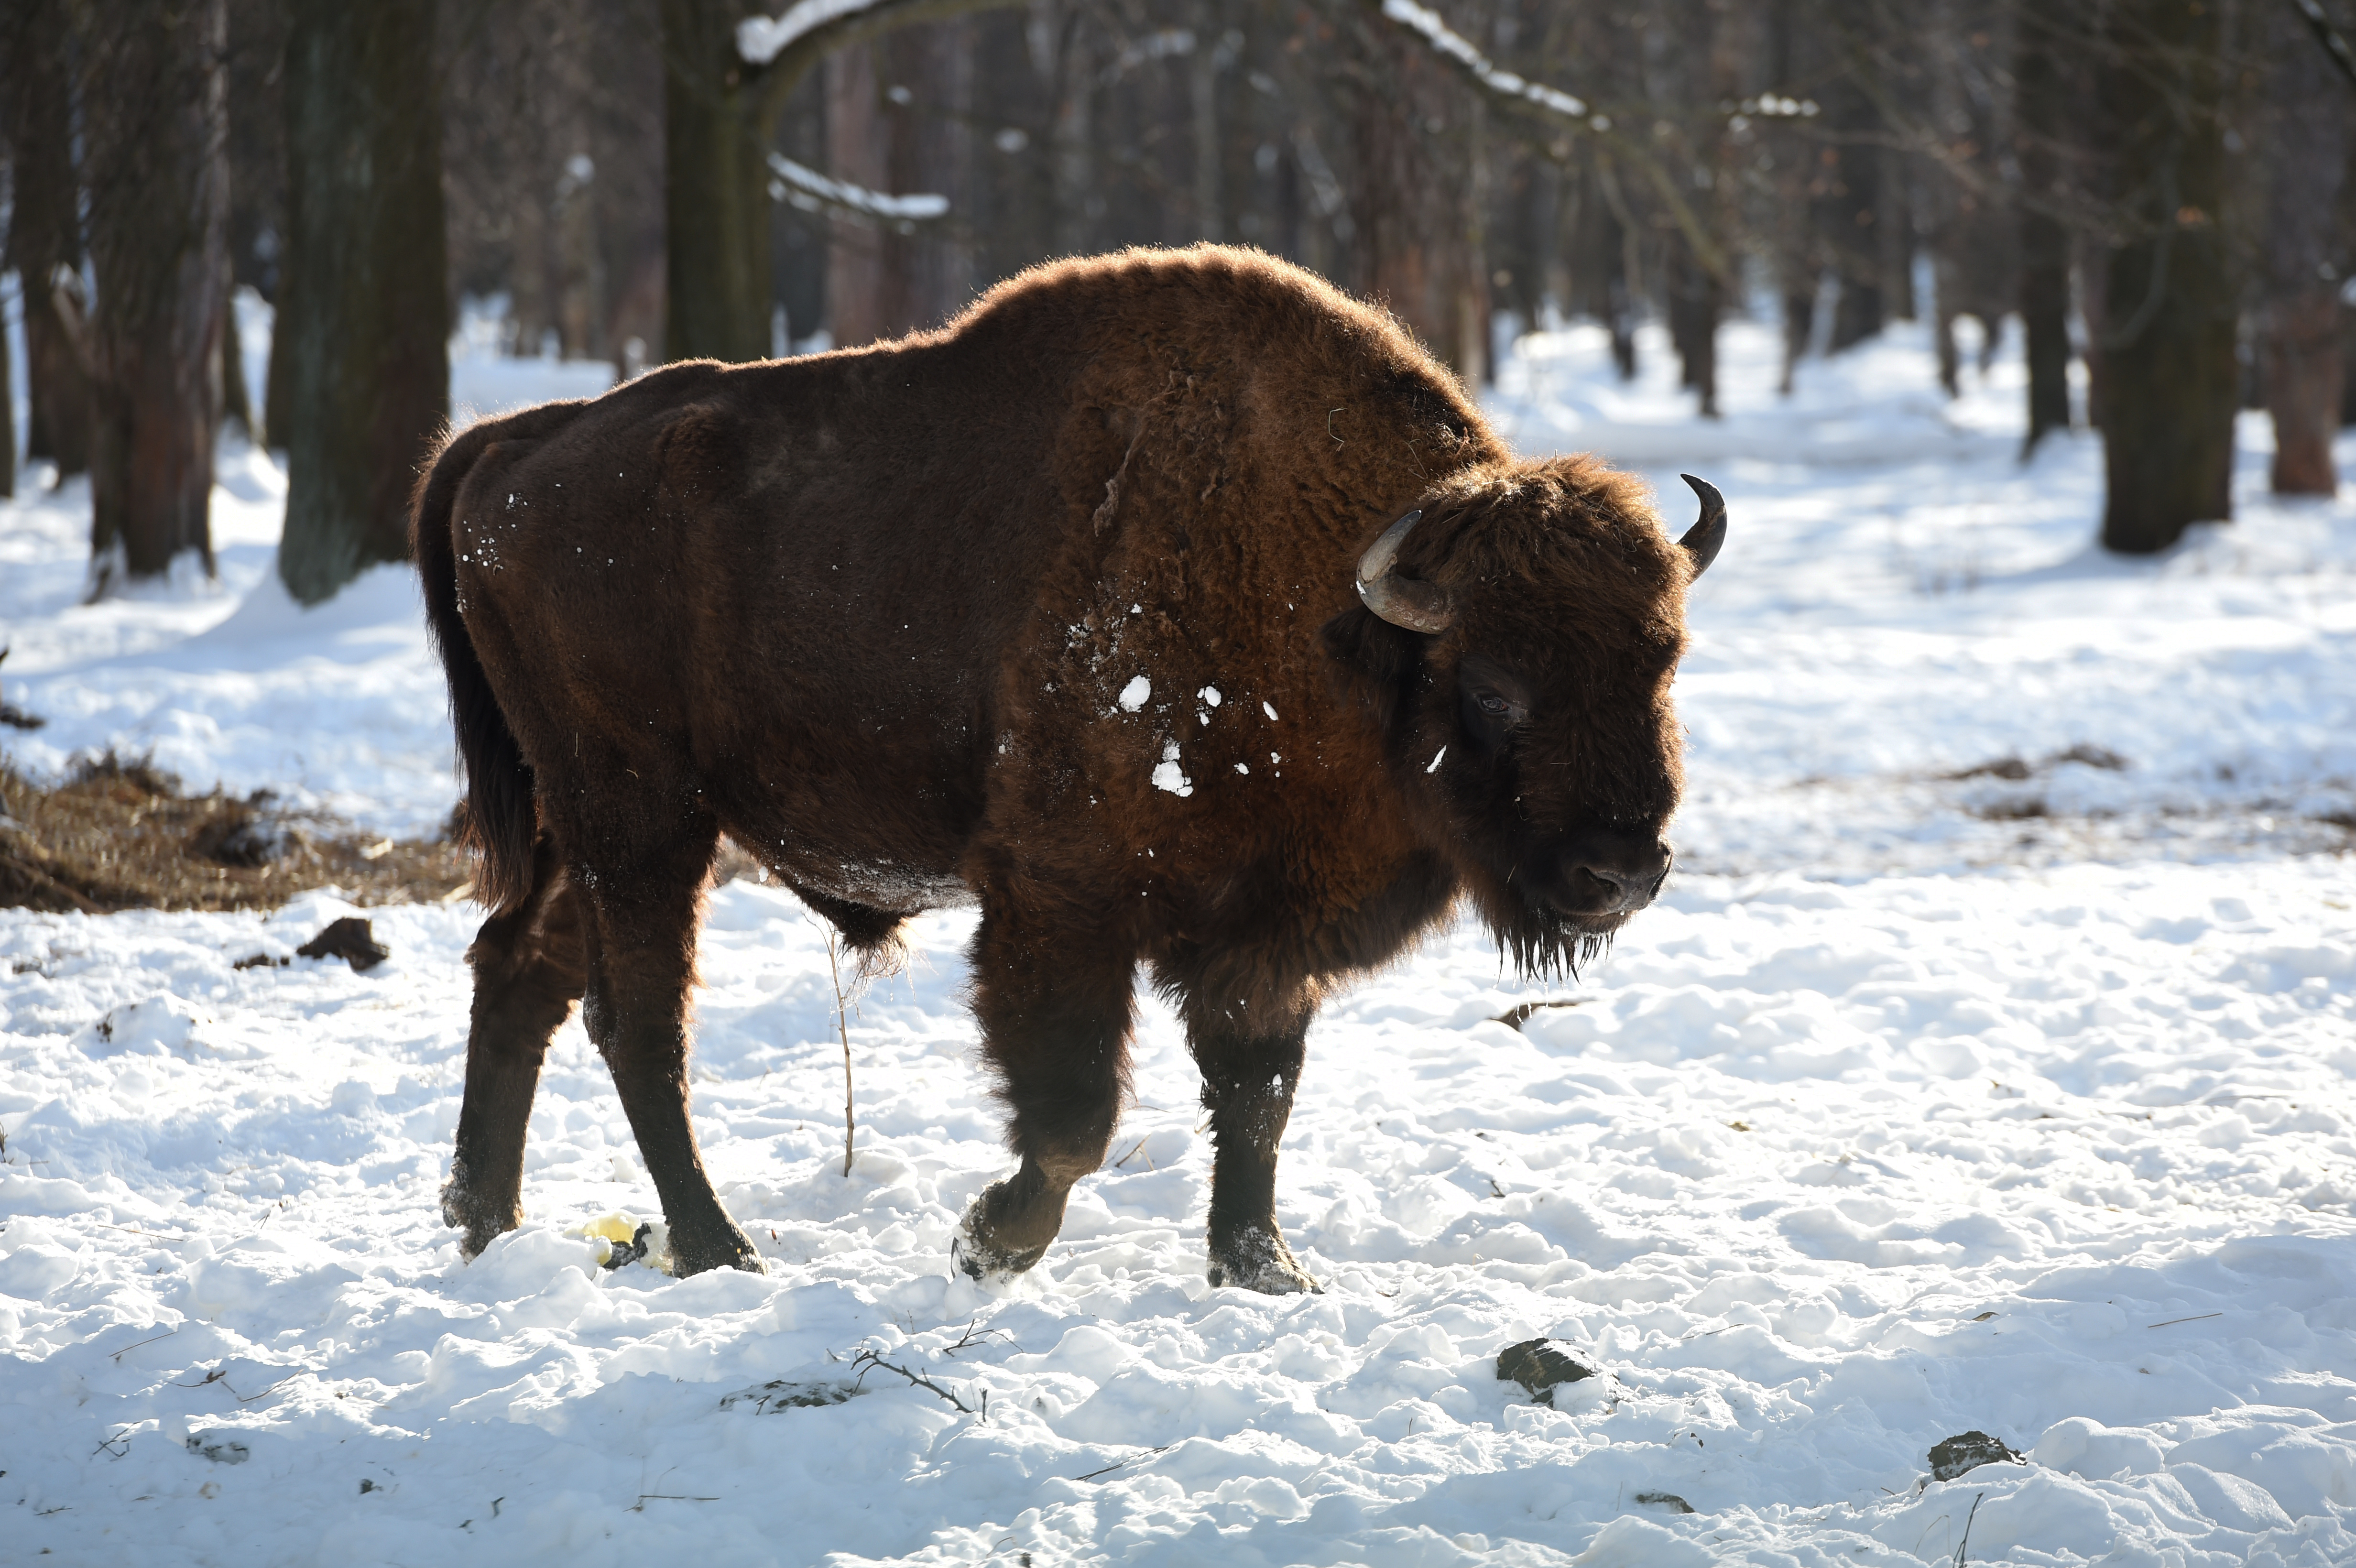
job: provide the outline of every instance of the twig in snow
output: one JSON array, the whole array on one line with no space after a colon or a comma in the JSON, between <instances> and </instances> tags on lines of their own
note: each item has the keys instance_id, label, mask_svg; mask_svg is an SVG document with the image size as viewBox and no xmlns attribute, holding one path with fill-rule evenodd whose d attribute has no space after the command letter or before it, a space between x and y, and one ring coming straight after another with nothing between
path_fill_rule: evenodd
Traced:
<instances>
[{"instance_id":1,"label":"twig in snow","mask_svg":"<svg viewBox=\"0 0 2356 1568\"><path fill-rule=\"evenodd\" d=\"M111 1358L119 1363L121 1357L132 1349L175 1336L179 1331L177 1328L163 1334L125 1346L111 1353Z\"/></svg>"},{"instance_id":2,"label":"twig in snow","mask_svg":"<svg viewBox=\"0 0 2356 1568\"><path fill-rule=\"evenodd\" d=\"M961 1413L978 1413L974 1409L966 1405L951 1392L928 1378L898 1365L884 1360L877 1351L870 1349L862 1351L853 1360L853 1366L859 1370L858 1381L862 1381L867 1370L878 1368L899 1374L911 1384L929 1391L950 1404Z\"/></svg>"},{"instance_id":3,"label":"twig in snow","mask_svg":"<svg viewBox=\"0 0 2356 1568\"><path fill-rule=\"evenodd\" d=\"M953 1356L957 1351L996 1339L1011 1344L1014 1342L1012 1335L998 1329L977 1329L978 1318L970 1320L958 1341L943 1347L942 1354Z\"/></svg>"},{"instance_id":4,"label":"twig in snow","mask_svg":"<svg viewBox=\"0 0 2356 1568\"><path fill-rule=\"evenodd\" d=\"M1160 1445L1116 1461L1112 1464L1073 1478L1076 1482L1091 1480L1167 1452L1170 1445Z\"/></svg>"},{"instance_id":5,"label":"twig in snow","mask_svg":"<svg viewBox=\"0 0 2356 1568\"><path fill-rule=\"evenodd\" d=\"M837 1001L837 1022L843 1052L845 1081L845 1157L842 1175L847 1178L851 1175L855 1122L853 1104L852 1062L845 1016L849 1003L841 980L839 963L839 933L830 926L827 932L827 944L831 979Z\"/></svg>"},{"instance_id":6,"label":"twig in snow","mask_svg":"<svg viewBox=\"0 0 2356 1568\"><path fill-rule=\"evenodd\" d=\"M2222 1311L2208 1313L2166 1320L2147 1326L2150 1328L2156 1328L2190 1321L2201 1320L2224 1316Z\"/></svg>"},{"instance_id":7,"label":"twig in snow","mask_svg":"<svg viewBox=\"0 0 2356 1568\"><path fill-rule=\"evenodd\" d=\"M199 1388L219 1382L241 1405L256 1402L268 1397L288 1381L294 1381L301 1373L292 1374L274 1382L253 1395L241 1395L226 1380L226 1369L217 1367L196 1382L177 1382L169 1385L185 1388Z\"/></svg>"},{"instance_id":8,"label":"twig in snow","mask_svg":"<svg viewBox=\"0 0 2356 1568\"><path fill-rule=\"evenodd\" d=\"M1132 1147L1112 1165L1115 1169L1123 1168L1130 1159L1135 1157L1144 1150L1145 1137L1141 1137ZM1149 1154L1145 1158L1150 1170L1155 1168Z\"/></svg>"},{"instance_id":9,"label":"twig in snow","mask_svg":"<svg viewBox=\"0 0 2356 1568\"><path fill-rule=\"evenodd\" d=\"M1966 1525L1954 1560L1954 1568L1965 1568L1970 1529L1977 1509L1985 1495L1984 1491L1976 1494L1971 1510L1967 1515Z\"/></svg>"}]
</instances>

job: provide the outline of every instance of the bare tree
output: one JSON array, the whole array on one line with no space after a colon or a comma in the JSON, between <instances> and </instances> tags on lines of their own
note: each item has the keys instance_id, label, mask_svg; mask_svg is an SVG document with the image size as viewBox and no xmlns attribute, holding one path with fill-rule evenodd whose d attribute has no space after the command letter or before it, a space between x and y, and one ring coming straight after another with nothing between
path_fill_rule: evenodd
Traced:
<instances>
[{"instance_id":1,"label":"bare tree","mask_svg":"<svg viewBox=\"0 0 2356 1568\"><path fill-rule=\"evenodd\" d=\"M1018 0L875 0L833 6L795 6L777 18L745 0L661 0L661 48L664 71L668 298L664 353L672 359L701 356L741 360L766 355L770 330L770 153L780 116L793 90L832 52L914 25L1012 5Z\"/></svg>"},{"instance_id":2,"label":"bare tree","mask_svg":"<svg viewBox=\"0 0 2356 1568\"><path fill-rule=\"evenodd\" d=\"M208 512L221 399L220 335L230 273L227 235L226 9L222 0L81 0L80 11L91 249L97 286L87 330L91 377L92 596L104 595L129 580L163 576L182 555L194 555L208 576L214 571Z\"/></svg>"},{"instance_id":3,"label":"bare tree","mask_svg":"<svg viewBox=\"0 0 2356 1568\"><path fill-rule=\"evenodd\" d=\"M2350 151L2350 128L2356 95L2290 5L2270 7L2261 23L2261 128L2266 190L2259 274L2265 397L2276 435L2271 485L2280 495L2332 495L2339 484L2330 444L2340 424L2343 370L2340 338L2340 231Z\"/></svg>"},{"instance_id":4,"label":"bare tree","mask_svg":"<svg viewBox=\"0 0 2356 1568\"><path fill-rule=\"evenodd\" d=\"M968 210L974 183L971 167L974 73L969 29L953 20L929 27L915 27L843 48L828 60L828 141L835 176L865 190L938 195L958 213ZM831 221L830 325L837 346L851 346L939 324L971 298L977 284L972 252L960 226L941 226L883 213L837 209Z\"/></svg>"},{"instance_id":5,"label":"bare tree","mask_svg":"<svg viewBox=\"0 0 2356 1568\"><path fill-rule=\"evenodd\" d=\"M449 312L445 272L439 89L434 57L435 0L292 0L284 81L289 168L287 257L277 324L287 347L274 358L285 377L289 492L278 571L291 592L305 604L324 602L369 564L408 558L407 507L418 466L445 419Z\"/></svg>"},{"instance_id":6,"label":"bare tree","mask_svg":"<svg viewBox=\"0 0 2356 1568\"><path fill-rule=\"evenodd\" d=\"M2020 192L2019 306L2023 322L2028 383L2027 431L2022 449L2025 459L2053 429L2068 430L2072 419L2067 377L2072 352L2069 333L2071 243L2059 213L2067 198L2062 175L2062 142L2072 102L2071 62L2084 56L2072 12L2028 6L2015 10L2014 80L2016 97L2015 156Z\"/></svg>"},{"instance_id":7,"label":"bare tree","mask_svg":"<svg viewBox=\"0 0 2356 1568\"><path fill-rule=\"evenodd\" d=\"M1469 384L1477 385L1486 372L1487 274L1474 189L1479 133L1472 97L1421 42L1399 31L1362 22L1356 27L1349 122L1355 180L1348 203L1357 229L1353 269L1344 281L1386 305Z\"/></svg>"},{"instance_id":8,"label":"bare tree","mask_svg":"<svg viewBox=\"0 0 2356 1568\"><path fill-rule=\"evenodd\" d=\"M2103 135L2115 153L2118 183L2117 233L2107 256L2101 339L2105 357L2104 429L2108 484L2102 542L2114 550L2146 554L2169 547L2192 522L2230 518L2233 419L2237 400L2236 309L2224 235L2223 34L2221 7L2175 0L2122 0L2114 7L2099 106Z\"/></svg>"},{"instance_id":9,"label":"bare tree","mask_svg":"<svg viewBox=\"0 0 2356 1568\"><path fill-rule=\"evenodd\" d=\"M60 478L85 472L89 465L91 393L83 355L54 304L53 281L60 269L78 274L83 260L72 120L73 43L70 0L18 0L10 9L0 41L5 55L0 104L12 158L13 200L5 263L17 272L22 288L28 395L26 458L51 460Z\"/></svg>"}]
</instances>

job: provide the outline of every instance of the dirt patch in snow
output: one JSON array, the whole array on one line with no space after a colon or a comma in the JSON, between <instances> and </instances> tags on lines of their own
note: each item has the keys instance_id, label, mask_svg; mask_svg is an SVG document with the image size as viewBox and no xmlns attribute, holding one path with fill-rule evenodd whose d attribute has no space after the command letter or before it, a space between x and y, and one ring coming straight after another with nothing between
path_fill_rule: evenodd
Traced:
<instances>
[{"instance_id":1,"label":"dirt patch in snow","mask_svg":"<svg viewBox=\"0 0 2356 1568\"><path fill-rule=\"evenodd\" d=\"M140 759L126 760L111 752L78 763L60 784L45 787L0 757L0 907L96 913L139 908L211 911L271 910L305 891L333 884L356 904L438 901L465 887L471 877L466 856L446 833L435 840L396 843L323 815L282 810L266 791L241 799L217 791L202 795L185 794L179 780Z\"/></svg>"}]
</instances>

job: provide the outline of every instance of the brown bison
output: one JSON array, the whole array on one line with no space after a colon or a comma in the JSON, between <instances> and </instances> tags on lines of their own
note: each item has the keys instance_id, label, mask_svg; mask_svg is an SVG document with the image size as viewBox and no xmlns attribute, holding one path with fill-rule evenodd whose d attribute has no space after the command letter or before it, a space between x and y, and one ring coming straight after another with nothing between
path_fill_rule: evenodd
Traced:
<instances>
[{"instance_id":1,"label":"brown bison","mask_svg":"<svg viewBox=\"0 0 2356 1568\"><path fill-rule=\"evenodd\" d=\"M1681 544L1665 533L1640 483L1588 457L1515 460L1454 381L1387 316L1264 254L1208 246L1057 262L1003 283L941 331L786 363L672 365L590 401L552 404L475 425L447 443L419 491L414 539L432 628L448 677L488 919L469 953L477 976L464 1097L444 1211L471 1254L517 1222L527 1115L549 1039L579 997L663 1203L678 1271L760 1264L703 1172L688 1111L689 1009L701 892L724 831L870 955L915 912L973 901L972 1001L1020 1168L973 1200L954 1251L976 1277L1030 1268L1057 1232L1072 1184L1102 1163L1127 1090L1135 973L1142 963L1184 1019L1215 1141L1208 1276L1267 1293L1312 1289L1273 1217L1273 1176L1314 1009L1336 980L1386 963L1468 898L1526 974L1575 966L1655 893L1671 861L1660 835L1680 795L1680 745L1668 690L1684 644L1683 597L1724 537L1717 492Z\"/></svg>"}]
</instances>

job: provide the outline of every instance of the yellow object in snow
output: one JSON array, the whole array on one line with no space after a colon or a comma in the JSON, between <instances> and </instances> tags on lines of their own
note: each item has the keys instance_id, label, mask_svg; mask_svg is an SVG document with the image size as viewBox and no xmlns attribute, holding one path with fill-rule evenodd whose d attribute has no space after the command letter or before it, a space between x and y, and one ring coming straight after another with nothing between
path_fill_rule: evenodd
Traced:
<instances>
[{"instance_id":1,"label":"yellow object in snow","mask_svg":"<svg viewBox=\"0 0 2356 1568\"><path fill-rule=\"evenodd\" d=\"M597 1261L602 1267L614 1270L637 1261L667 1275L670 1272L664 1231L659 1223L641 1223L625 1211L614 1211L584 1223L568 1233L606 1243Z\"/></svg>"},{"instance_id":2,"label":"yellow object in snow","mask_svg":"<svg viewBox=\"0 0 2356 1568\"><path fill-rule=\"evenodd\" d=\"M634 1240L639 1222L622 1211L615 1211L585 1222L573 1233L585 1237L601 1238L618 1244L626 1245Z\"/></svg>"}]
</instances>

